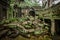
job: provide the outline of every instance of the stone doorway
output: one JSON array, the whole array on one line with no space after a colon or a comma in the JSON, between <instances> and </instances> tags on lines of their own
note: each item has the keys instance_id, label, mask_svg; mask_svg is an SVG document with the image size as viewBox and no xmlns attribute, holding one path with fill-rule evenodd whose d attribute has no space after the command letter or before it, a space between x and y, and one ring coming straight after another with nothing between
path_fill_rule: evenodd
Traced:
<instances>
[{"instance_id":1,"label":"stone doorway","mask_svg":"<svg viewBox=\"0 0 60 40\"><path fill-rule=\"evenodd\" d=\"M56 35L60 35L60 20L55 20L55 33Z\"/></svg>"}]
</instances>

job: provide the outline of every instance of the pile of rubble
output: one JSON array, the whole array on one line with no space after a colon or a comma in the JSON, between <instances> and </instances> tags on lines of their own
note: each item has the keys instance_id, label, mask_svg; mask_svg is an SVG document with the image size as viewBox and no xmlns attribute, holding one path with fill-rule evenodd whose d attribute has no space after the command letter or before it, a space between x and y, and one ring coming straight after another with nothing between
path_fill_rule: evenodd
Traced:
<instances>
[{"instance_id":1,"label":"pile of rubble","mask_svg":"<svg viewBox=\"0 0 60 40\"><path fill-rule=\"evenodd\" d=\"M18 37L16 36L20 35L24 37L28 37L28 38L32 36L30 35L34 36L38 36L42 34L42 35L45 34L43 35L48 34L49 27L48 29L49 25L45 23L44 23L43 19L39 18L39 13L38 15L34 14L35 15L31 14L28 14L30 15L26 15L19 18L9 20L8 18L8 20L4 20L2 25L4 25L0 27L0 37L3 37L3 35L6 36L13 38ZM32 13L32 12L31 11L31 13Z\"/></svg>"}]
</instances>

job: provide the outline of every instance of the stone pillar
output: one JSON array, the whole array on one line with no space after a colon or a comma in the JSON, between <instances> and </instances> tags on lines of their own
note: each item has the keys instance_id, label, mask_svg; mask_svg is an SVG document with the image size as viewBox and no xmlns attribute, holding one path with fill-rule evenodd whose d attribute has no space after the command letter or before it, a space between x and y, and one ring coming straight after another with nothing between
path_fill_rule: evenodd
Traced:
<instances>
[{"instance_id":1,"label":"stone pillar","mask_svg":"<svg viewBox=\"0 0 60 40\"><path fill-rule=\"evenodd\" d=\"M9 17L10 11L10 7L8 7L7 10L7 19L9 19L10 15Z\"/></svg>"},{"instance_id":2,"label":"stone pillar","mask_svg":"<svg viewBox=\"0 0 60 40\"><path fill-rule=\"evenodd\" d=\"M51 34L54 35L55 31L55 22L53 18L51 21Z\"/></svg>"}]
</instances>

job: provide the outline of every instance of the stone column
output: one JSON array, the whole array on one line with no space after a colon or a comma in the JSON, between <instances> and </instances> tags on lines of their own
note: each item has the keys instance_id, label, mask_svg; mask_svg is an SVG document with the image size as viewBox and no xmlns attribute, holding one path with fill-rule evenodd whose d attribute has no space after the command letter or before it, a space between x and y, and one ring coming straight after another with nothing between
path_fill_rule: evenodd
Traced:
<instances>
[{"instance_id":1,"label":"stone column","mask_svg":"<svg viewBox=\"0 0 60 40\"><path fill-rule=\"evenodd\" d=\"M51 19L51 34L54 35L55 31L55 20L53 19Z\"/></svg>"}]
</instances>

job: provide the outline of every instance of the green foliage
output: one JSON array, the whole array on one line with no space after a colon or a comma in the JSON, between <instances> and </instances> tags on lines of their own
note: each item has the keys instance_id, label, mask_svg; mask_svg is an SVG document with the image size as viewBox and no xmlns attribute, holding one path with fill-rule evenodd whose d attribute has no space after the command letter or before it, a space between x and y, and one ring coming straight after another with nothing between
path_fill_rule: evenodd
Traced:
<instances>
[{"instance_id":1,"label":"green foliage","mask_svg":"<svg viewBox=\"0 0 60 40\"><path fill-rule=\"evenodd\" d=\"M20 22L23 22L27 20L27 17L20 17L22 18L18 18L19 23Z\"/></svg>"},{"instance_id":2,"label":"green foliage","mask_svg":"<svg viewBox=\"0 0 60 40\"><path fill-rule=\"evenodd\" d=\"M34 1L33 3L32 0L26 0L24 1L28 4L26 5L33 6L37 6L38 5L39 6L37 1L35 0Z\"/></svg>"},{"instance_id":3,"label":"green foliage","mask_svg":"<svg viewBox=\"0 0 60 40\"><path fill-rule=\"evenodd\" d=\"M17 18L12 18L8 19L3 19L0 23L1 24L7 24L12 22L17 21Z\"/></svg>"},{"instance_id":4,"label":"green foliage","mask_svg":"<svg viewBox=\"0 0 60 40\"><path fill-rule=\"evenodd\" d=\"M8 25L9 28L16 28L16 30L18 26L14 25Z\"/></svg>"},{"instance_id":5,"label":"green foliage","mask_svg":"<svg viewBox=\"0 0 60 40\"><path fill-rule=\"evenodd\" d=\"M43 33L45 31L41 30L36 30L34 33L35 35L39 35Z\"/></svg>"},{"instance_id":6,"label":"green foliage","mask_svg":"<svg viewBox=\"0 0 60 40\"><path fill-rule=\"evenodd\" d=\"M15 0L10 0L10 2L11 4L15 2Z\"/></svg>"}]
</instances>

